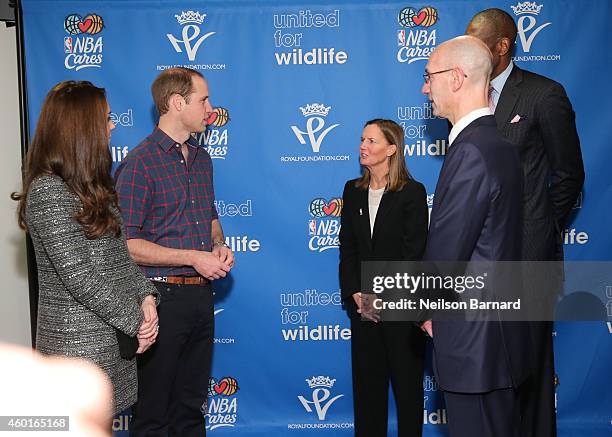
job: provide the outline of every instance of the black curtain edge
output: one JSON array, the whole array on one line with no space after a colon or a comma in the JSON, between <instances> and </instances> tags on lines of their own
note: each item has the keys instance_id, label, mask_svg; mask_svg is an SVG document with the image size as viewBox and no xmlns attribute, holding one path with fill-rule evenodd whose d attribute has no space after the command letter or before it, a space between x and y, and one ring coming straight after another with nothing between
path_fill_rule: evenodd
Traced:
<instances>
[{"instance_id":1,"label":"black curtain edge","mask_svg":"<svg viewBox=\"0 0 612 437\"><path fill-rule=\"evenodd\" d=\"M15 6L16 45L17 59L20 120L22 168L22 176L25 159L30 141L27 91L26 76L25 47L23 21L23 13L20 0L16 0ZM36 348L36 337L38 306L38 297L39 293L38 284L38 276L35 255L33 245L30 236L26 232L26 250L29 292L30 323L31 333L31 343L33 348Z\"/></svg>"}]
</instances>

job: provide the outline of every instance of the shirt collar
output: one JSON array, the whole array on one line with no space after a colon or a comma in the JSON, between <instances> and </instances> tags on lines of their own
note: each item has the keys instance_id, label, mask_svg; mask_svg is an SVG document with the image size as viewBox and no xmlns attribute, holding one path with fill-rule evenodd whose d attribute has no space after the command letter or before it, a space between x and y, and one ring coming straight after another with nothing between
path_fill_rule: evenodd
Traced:
<instances>
[{"instance_id":1,"label":"shirt collar","mask_svg":"<svg viewBox=\"0 0 612 437\"><path fill-rule=\"evenodd\" d=\"M504 86L512 70L514 65L511 60L509 64L505 70L496 77L491 80L490 84L495 90L499 95L503 89Z\"/></svg>"},{"instance_id":2,"label":"shirt collar","mask_svg":"<svg viewBox=\"0 0 612 437\"><path fill-rule=\"evenodd\" d=\"M490 108L484 107L472 111L460 119L453 127L449 135L449 147L461 132L466 127L475 120L483 116L492 115Z\"/></svg>"},{"instance_id":3,"label":"shirt collar","mask_svg":"<svg viewBox=\"0 0 612 437\"><path fill-rule=\"evenodd\" d=\"M157 142L162 149L167 152L177 145L181 146L170 137L162 130L157 126L156 126L153 132L150 137L152 141ZM186 142L189 146L196 148L198 147L198 143L196 139L191 135Z\"/></svg>"}]
</instances>

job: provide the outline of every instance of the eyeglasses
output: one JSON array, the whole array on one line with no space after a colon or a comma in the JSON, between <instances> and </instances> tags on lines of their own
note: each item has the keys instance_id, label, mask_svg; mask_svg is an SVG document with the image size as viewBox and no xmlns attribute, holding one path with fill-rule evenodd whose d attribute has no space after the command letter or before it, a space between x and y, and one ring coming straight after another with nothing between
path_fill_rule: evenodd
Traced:
<instances>
[{"instance_id":1,"label":"eyeglasses","mask_svg":"<svg viewBox=\"0 0 612 437\"><path fill-rule=\"evenodd\" d=\"M454 68L451 68L447 69L429 73L426 71L423 75L424 80L427 85L430 82L431 78L431 76L447 72L454 70ZM465 73L464 76L466 78L468 77Z\"/></svg>"}]
</instances>

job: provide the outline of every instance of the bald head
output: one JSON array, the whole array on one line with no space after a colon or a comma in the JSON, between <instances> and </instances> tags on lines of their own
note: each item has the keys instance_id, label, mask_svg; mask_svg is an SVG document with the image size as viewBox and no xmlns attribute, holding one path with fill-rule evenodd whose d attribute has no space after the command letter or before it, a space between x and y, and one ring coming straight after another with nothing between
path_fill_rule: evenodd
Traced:
<instances>
[{"instance_id":1,"label":"bald head","mask_svg":"<svg viewBox=\"0 0 612 437\"><path fill-rule=\"evenodd\" d=\"M482 11L476 14L470 22L466 30L466 34L476 37L483 41L487 45L493 56L493 72L492 77L496 77L500 73L507 67L510 62L517 34L517 27L512 17L506 12L497 8L490 8Z\"/></svg>"},{"instance_id":2,"label":"bald head","mask_svg":"<svg viewBox=\"0 0 612 437\"><path fill-rule=\"evenodd\" d=\"M432 59L435 63L439 60L448 66L445 68L457 67L461 69L465 74L469 83L479 86L488 82L492 69L492 60L490 51L484 43L477 38L470 36L459 36L443 43L436 48L432 54Z\"/></svg>"},{"instance_id":3,"label":"bald head","mask_svg":"<svg viewBox=\"0 0 612 437\"><path fill-rule=\"evenodd\" d=\"M432 52L426 67L426 80L421 91L427 95L431 102L434 115L448 119L453 124L471 111L488 106L487 96L489 80L492 69L491 53L485 44L477 38L470 36L459 36L441 44Z\"/></svg>"}]
</instances>

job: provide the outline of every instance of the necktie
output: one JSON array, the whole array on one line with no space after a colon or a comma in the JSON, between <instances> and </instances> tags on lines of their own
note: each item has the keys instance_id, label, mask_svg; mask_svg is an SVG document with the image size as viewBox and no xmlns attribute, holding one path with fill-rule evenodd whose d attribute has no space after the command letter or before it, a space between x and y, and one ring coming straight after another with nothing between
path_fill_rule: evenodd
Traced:
<instances>
[{"instance_id":1,"label":"necktie","mask_svg":"<svg viewBox=\"0 0 612 437\"><path fill-rule=\"evenodd\" d=\"M496 106L494 99L494 94L496 91L494 87L492 86L490 86L488 92L488 106L494 114Z\"/></svg>"}]
</instances>

